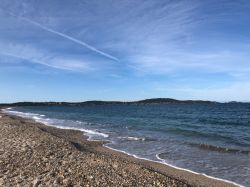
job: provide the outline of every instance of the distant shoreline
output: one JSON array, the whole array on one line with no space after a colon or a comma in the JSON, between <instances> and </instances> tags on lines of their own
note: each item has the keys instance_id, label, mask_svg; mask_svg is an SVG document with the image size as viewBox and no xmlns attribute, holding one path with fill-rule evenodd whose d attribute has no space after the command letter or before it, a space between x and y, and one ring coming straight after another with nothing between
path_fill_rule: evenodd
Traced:
<instances>
[{"instance_id":1,"label":"distant shoreline","mask_svg":"<svg viewBox=\"0 0 250 187\"><path fill-rule=\"evenodd\" d=\"M180 100L169 98L150 98L152 99L147 99L135 101L110 101L94 100L79 102L55 102L51 101L47 102L28 102L30 101L25 102L5 103L0 103L0 107L4 107L23 106L75 106L94 105L104 105L117 104L134 105L143 104L141 105L150 104L249 104L249 102L240 102L236 101L222 102L203 100Z\"/></svg>"},{"instance_id":2,"label":"distant shoreline","mask_svg":"<svg viewBox=\"0 0 250 187\"><path fill-rule=\"evenodd\" d=\"M72 106L91 105L98 105L117 104L202 104L200 103L207 104L215 104L220 102L211 101L199 100L180 100L169 98L153 98L151 99L147 99L136 101L107 101L95 100L80 102L24 102L8 103L4 103L0 104L0 107L15 106Z\"/></svg>"},{"instance_id":3,"label":"distant shoreline","mask_svg":"<svg viewBox=\"0 0 250 187\"><path fill-rule=\"evenodd\" d=\"M7 114L0 113L1 117L0 122L5 123L11 124L15 122L15 124L20 125L26 126L26 131L32 131L34 128L38 130L37 136L43 136L43 132L49 133L48 136L53 138L54 136L62 139L67 142L71 142L77 149L81 151L86 152L86 146L90 150L96 154L101 154L108 155L111 161L117 160L118 164L122 160L126 159L126 162L135 164L154 173L156 172L164 176L169 177L175 182L181 184L177 186L183 186L183 184L194 186L200 185L203 186L235 186L235 184L226 182L222 180L214 179L210 177L185 170L177 168L167 165L160 163L149 161L144 159L140 159L130 156L119 151L113 150L102 146L104 142L93 141L87 141L83 139L82 132L73 130L58 129L54 127L46 126L42 124L32 121L34 120L29 120L18 117L6 115ZM22 136L22 134L19 135Z\"/></svg>"}]
</instances>

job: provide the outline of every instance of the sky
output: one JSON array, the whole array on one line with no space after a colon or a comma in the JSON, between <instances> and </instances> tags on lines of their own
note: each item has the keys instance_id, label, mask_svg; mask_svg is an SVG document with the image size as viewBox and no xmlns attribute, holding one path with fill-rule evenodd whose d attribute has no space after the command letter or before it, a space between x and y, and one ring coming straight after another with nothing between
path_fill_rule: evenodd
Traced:
<instances>
[{"instance_id":1,"label":"sky","mask_svg":"<svg viewBox=\"0 0 250 187\"><path fill-rule=\"evenodd\" d=\"M161 97L181 99L197 99L219 101L250 101L250 1L242 0L145 0L73 0L0 0L0 103L24 101L69 101L74 102L90 100L112 100L131 101L148 98L157 98Z\"/></svg>"}]
</instances>

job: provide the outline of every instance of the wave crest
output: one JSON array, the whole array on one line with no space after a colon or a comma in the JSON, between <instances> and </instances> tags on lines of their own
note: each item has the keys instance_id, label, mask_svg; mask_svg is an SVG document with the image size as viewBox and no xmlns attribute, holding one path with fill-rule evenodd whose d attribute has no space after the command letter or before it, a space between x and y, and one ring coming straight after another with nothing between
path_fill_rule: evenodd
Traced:
<instances>
[{"instance_id":1,"label":"wave crest","mask_svg":"<svg viewBox=\"0 0 250 187\"><path fill-rule=\"evenodd\" d=\"M157 141L157 139L150 138L146 137L139 137L133 136L129 136L127 137L121 137L119 138L124 139L130 141Z\"/></svg>"},{"instance_id":2,"label":"wave crest","mask_svg":"<svg viewBox=\"0 0 250 187\"><path fill-rule=\"evenodd\" d=\"M62 129L77 130L86 133L87 137L88 135L90 140L93 136L100 136L106 138L110 137L109 136L108 134L103 133L93 130L81 128L68 126L63 126L59 124L65 124L65 120L54 119L50 118L43 118L46 116L42 114L31 113L27 112L22 112L11 110L13 108L8 108L6 109L2 109L2 111L8 114L35 120L37 122L45 124L45 125L54 127ZM76 123L81 124L85 124L84 122L76 121L75 121Z\"/></svg>"},{"instance_id":3,"label":"wave crest","mask_svg":"<svg viewBox=\"0 0 250 187\"><path fill-rule=\"evenodd\" d=\"M198 147L198 148L206 150L219 152L222 153L227 153L242 154L250 154L250 150L244 150L236 149L228 148L217 146L207 144L203 144L191 143L190 145L194 147Z\"/></svg>"}]
</instances>

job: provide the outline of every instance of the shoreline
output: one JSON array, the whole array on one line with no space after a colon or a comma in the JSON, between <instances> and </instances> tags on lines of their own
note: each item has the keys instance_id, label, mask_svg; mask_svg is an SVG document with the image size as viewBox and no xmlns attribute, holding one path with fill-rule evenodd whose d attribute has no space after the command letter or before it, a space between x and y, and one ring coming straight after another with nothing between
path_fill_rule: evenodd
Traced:
<instances>
[{"instance_id":1,"label":"shoreline","mask_svg":"<svg viewBox=\"0 0 250 187\"><path fill-rule=\"evenodd\" d=\"M159 161L151 160L146 158L140 157L136 155L128 153L126 151L115 149L105 145L105 143L103 146L114 151L120 152L124 154L128 154L126 155L136 158L134 159L144 160L150 162L158 163L166 166L171 167L175 169L176 169L188 172L198 175L202 175L203 176L211 179L220 181L232 184L239 187L244 187L244 186L229 180L219 178L208 175L204 173L200 173L184 168L179 167L174 165L169 164L162 159L157 155L156 156L157 160L158 159L163 161Z\"/></svg>"},{"instance_id":2,"label":"shoreline","mask_svg":"<svg viewBox=\"0 0 250 187\"><path fill-rule=\"evenodd\" d=\"M171 178L172 179L180 182L189 186L242 186L238 184L231 181L209 176L205 174L195 172L184 168L180 168L166 163L167 162L155 161L138 157L138 156L130 154L124 151L119 150L109 147L106 143L108 142L98 141L94 141L90 140L84 133L87 133L78 129L62 128L37 122L35 120L31 119L24 118L13 115L7 114L4 112L0 112L0 120L5 117L10 118L14 118L15 120L24 121L24 123L33 123L33 125L46 130L47 131L51 130L56 132L55 128L56 129L60 129L62 134L74 131L76 135L77 133L83 134L80 138L84 139L81 141L88 141L83 143L90 144L97 144L94 146L90 147L94 149L97 153L106 154L112 157L120 159L124 159L135 164L142 166L142 167ZM48 132L52 135L58 136L57 132L54 134L50 132ZM67 141L71 140L66 138ZM80 142L77 142L77 146L78 144Z\"/></svg>"}]
</instances>

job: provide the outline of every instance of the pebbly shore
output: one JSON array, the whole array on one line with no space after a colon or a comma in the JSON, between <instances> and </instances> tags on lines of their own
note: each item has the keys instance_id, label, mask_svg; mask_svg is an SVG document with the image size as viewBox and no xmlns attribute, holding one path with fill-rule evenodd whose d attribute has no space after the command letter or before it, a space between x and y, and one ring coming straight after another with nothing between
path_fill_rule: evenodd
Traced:
<instances>
[{"instance_id":1,"label":"pebbly shore","mask_svg":"<svg viewBox=\"0 0 250 187\"><path fill-rule=\"evenodd\" d=\"M86 137L80 131L59 129L41 124L34 121L0 113L0 186L58 186L152 186L187 187L191 186L228 187L236 185L227 182L206 177L206 176L178 169L162 164L135 158L131 156L104 147L105 142L97 141L88 141Z\"/></svg>"}]
</instances>

